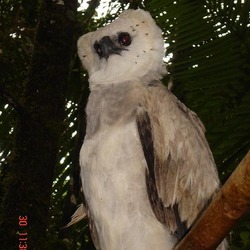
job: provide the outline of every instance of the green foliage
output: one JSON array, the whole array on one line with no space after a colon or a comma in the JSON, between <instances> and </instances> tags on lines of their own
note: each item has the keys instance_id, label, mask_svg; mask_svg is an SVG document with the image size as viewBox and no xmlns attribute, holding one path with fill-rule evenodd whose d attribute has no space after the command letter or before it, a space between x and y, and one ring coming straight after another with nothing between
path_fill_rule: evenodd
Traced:
<instances>
[{"instance_id":1,"label":"green foliage","mask_svg":"<svg viewBox=\"0 0 250 250\"><path fill-rule=\"evenodd\" d=\"M149 0L147 1L132 1L134 6L139 5L150 11L162 29L167 46L166 56L171 55L168 64L169 73L164 82L173 81L173 91L186 105L197 113L204 123L207 131L207 136L219 170L221 181L225 181L249 149L250 143L250 117L249 113L250 97L249 91L250 85L250 24L249 20L250 0L241 1L213 0L179 0L175 1L165 0ZM74 48L73 55L69 66L70 74L65 102L65 108L63 130L60 141L60 146L51 197L51 217L48 229L48 249L93 249L85 221L80 223L67 230L61 229L68 221L76 206L74 199L80 204L76 175L78 167L78 158L79 150L84 134L85 119L84 110L88 94L87 74L82 69ZM34 46L34 33L39 17L39 1L27 1L1 0L0 63L0 184L8 171L8 162L11 158L16 113L11 106L9 96L18 103L22 103L23 87L29 71L31 54ZM97 29L114 19L119 12L129 7L128 1L108 1L107 15L97 18L96 10L100 1L90 1L89 7L77 15L75 34L75 40L84 33ZM248 214L233 230L230 242L233 250L250 248L250 218ZM1 186L0 194L2 197L3 191ZM69 182L69 176L74 182Z\"/></svg>"},{"instance_id":2,"label":"green foliage","mask_svg":"<svg viewBox=\"0 0 250 250\"><path fill-rule=\"evenodd\" d=\"M249 12L249 1L229 1L176 1L176 5L171 1L165 1L164 5L158 7L163 15L159 15L158 20L159 24L163 29L166 36L166 42L170 44L166 53L174 53L169 65L169 70L174 83L174 91L183 102L198 113L207 128L207 136L214 154L220 172L226 176L221 179L225 180L237 164L242 158L249 148L250 143L249 138L249 131L250 118L248 109L249 103L249 73L248 73L250 53L249 46L249 15L244 14ZM149 7L154 8L155 1L151 1ZM154 15L158 15L156 11Z\"/></svg>"}]
</instances>

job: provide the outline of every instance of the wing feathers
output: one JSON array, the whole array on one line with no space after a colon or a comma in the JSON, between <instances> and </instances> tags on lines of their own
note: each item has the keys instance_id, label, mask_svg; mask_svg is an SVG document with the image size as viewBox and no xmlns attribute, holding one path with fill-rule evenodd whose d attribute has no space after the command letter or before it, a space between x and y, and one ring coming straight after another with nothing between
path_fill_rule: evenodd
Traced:
<instances>
[{"instance_id":1,"label":"wing feathers","mask_svg":"<svg viewBox=\"0 0 250 250\"><path fill-rule=\"evenodd\" d=\"M181 238L199 215L213 194L219 188L219 180L214 161L207 142L204 135L204 127L196 114L191 111L183 104L168 90L160 83L159 84L149 85L139 92L137 97L140 101L140 106L137 113L136 121L139 135L142 147L148 168L146 170L146 182L149 199L153 210L158 220L169 227L172 232L179 238Z\"/></svg>"},{"instance_id":2,"label":"wing feathers","mask_svg":"<svg viewBox=\"0 0 250 250\"><path fill-rule=\"evenodd\" d=\"M141 108L138 112L136 119L137 126L144 154L147 163L148 169L150 175L154 185L155 185L155 181L154 164L155 157L154 156L154 147L153 143L152 130L150 118L147 112L142 109L144 108Z\"/></svg>"},{"instance_id":3,"label":"wing feathers","mask_svg":"<svg viewBox=\"0 0 250 250\"><path fill-rule=\"evenodd\" d=\"M156 218L163 224L167 225L170 229L177 237L179 240L185 234L186 230L184 223L182 223L180 217L178 213L178 205L174 204L173 206L165 207L157 191L155 173L159 173L161 168L161 160L157 158L157 153L155 152L154 145L151 123L148 113L141 108L138 112L136 119L137 126L139 135L141 141L142 147L147 164L148 168L146 170L146 180L147 190L152 209L155 214Z\"/></svg>"}]
</instances>

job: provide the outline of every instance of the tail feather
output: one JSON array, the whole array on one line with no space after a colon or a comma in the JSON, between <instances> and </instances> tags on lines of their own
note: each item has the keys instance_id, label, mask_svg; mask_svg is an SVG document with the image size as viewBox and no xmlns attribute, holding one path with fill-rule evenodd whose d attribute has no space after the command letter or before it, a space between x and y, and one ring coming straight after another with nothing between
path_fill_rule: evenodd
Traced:
<instances>
[{"instance_id":1,"label":"tail feather","mask_svg":"<svg viewBox=\"0 0 250 250\"><path fill-rule=\"evenodd\" d=\"M81 204L80 204L76 211L74 213L71 218L71 221L64 227L68 227L72 225L77 223L83 219L87 216L85 207L84 207L83 203Z\"/></svg>"}]
</instances>

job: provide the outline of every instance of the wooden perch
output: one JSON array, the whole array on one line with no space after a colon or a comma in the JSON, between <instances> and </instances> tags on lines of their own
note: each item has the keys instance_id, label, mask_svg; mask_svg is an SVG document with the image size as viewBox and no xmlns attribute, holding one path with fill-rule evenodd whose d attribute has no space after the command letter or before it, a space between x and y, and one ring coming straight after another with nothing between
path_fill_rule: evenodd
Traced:
<instances>
[{"instance_id":1,"label":"wooden perch","mask_svg":"<svg viewBox=\"0 0 250 250\"><path fill-rule=\"evenodd\" d=\"M175 250L210 250L215 249L228 234L239 219L248 212L250 211L250 150L219 192L201 217L191 230L180 242L176 247Z\"/></svg>"}]
</instances>

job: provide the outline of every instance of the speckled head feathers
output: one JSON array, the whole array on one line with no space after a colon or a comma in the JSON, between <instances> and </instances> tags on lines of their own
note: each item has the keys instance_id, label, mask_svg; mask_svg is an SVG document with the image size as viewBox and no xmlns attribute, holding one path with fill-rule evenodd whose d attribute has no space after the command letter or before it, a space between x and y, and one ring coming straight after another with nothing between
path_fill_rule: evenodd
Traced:
<instances>
[{"instance_id":1,"label":"speckled head feathers","mask_svg":"<svg viewBox=\"0 0 250 250\"><path fill-rule=\"evenodd\" d=\"M143 79L147 81L160 79L166 72L163 62L164 50L164 42L162 36L162 32L148 12L141 10L126 10L119 17L110 24L97 30L97 31L88 33L80 37L78 41L78 54L85 69L88 71L89 75L90 86L96 84L114 84L127 81L139 79Z\"/></svg>"}]
</instances>

